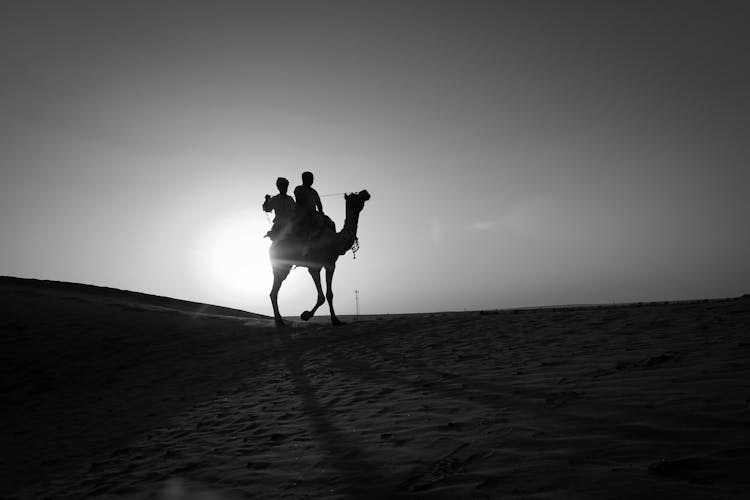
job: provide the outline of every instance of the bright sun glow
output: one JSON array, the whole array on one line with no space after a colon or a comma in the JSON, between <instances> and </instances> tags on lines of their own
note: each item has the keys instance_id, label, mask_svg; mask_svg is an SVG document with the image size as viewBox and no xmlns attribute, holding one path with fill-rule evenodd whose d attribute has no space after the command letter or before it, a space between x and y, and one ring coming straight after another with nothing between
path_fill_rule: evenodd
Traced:
<instances>
[{"instance_id":1,"label":"bright sun glow","mask_svg":"<svg viewBox=\"0 0 750 500\"><path fill-rule=\"evenodd\" d=\"M194 256L194 265L202 286L210 293L211 300L215 303L263 314L272 314L268 295L273 281L268 252L271 240L263 237L271 225L267 218L255 211L247 210L228 215L217 220L200 235ZM280 295L280 304L283 313L296 314L299 307L292 303L315 292L307 273L293 271L285 282Z\"/></svg>"},{"instance_id":2,"label":"bright sun glow","mask_svg":"<svg viewBox=\"0 0 750 500\"><path fill-rule=\"evenodd\" d=\"M256 301L257 297L264 289L267 296L272 282L272 276L268 256L269 240L263 237L269 225L266 220L249 211L244 211L230 215L218 220L201 235L195 255L196 270L205 288L218 300L223 302L228 301L235 306L246 303L245 308Z\"/></svg>"}]
</instances>

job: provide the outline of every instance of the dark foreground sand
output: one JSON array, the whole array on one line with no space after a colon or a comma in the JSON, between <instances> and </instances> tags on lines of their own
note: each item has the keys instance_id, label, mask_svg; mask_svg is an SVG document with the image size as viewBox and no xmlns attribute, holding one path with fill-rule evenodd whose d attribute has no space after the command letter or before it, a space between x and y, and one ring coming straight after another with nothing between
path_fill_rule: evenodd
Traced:
<instances>
[{"instance_id":1,"label":"dark foreground sand","mask_svg":"<svg viewBox=\"0 0 750 500\"><path fill-rule=\"evenodd\" d=\"M750 491L750 299L561 309L415 315L372 319L336 329L317 324L278 331L265 317L107 289L0 278L0 401L2 405L0 498L390 498L746 498Z\"/></svg>"}]
</instances>

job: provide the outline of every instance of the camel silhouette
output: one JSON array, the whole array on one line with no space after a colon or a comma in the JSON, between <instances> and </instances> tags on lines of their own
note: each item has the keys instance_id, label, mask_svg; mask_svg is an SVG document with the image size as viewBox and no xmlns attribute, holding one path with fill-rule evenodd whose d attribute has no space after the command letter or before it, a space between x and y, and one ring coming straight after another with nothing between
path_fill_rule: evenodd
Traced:
<instances>
[{"instance_id":1,"label":"camel silhouette","mask_svg":"<svg viewBox=\"0 0 750 500\"><path fill-rule=\"evenodd\" d=\"M273 271L274 280L270 295L276 326L285 326L279 311L278 302L278 295L280 288L293 266L307 267L318 292L317 301L312 309L301 314L301 320L306 321L313 317L318 308L327 300L328 301L332 326L345 324L334 314L332 281L338 257L352 248L357 238L358 221L365 202L371 198L367 190L362 191L345 195L346 209L345 223L341 231L337 233L332 222L310 243L306 255L302 256L304 243L302 238L293 236L275 241L270 247L269 254ZM326 269L326 280L327 290L324 296L321 284L321 268Z\"/></svg>"}]
</instances>

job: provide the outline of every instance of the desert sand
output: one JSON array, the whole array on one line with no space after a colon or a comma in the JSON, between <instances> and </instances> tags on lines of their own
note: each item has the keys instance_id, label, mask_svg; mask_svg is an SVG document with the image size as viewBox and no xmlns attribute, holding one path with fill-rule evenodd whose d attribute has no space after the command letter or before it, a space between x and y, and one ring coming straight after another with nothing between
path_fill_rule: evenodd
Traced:
<instances>
[{"instance_id":1,"label":"desert sand","mask_svg":"<svg viewBox=\"0 0 750 500\"><path fill-rule=\"evenodd\" d=\"M681 302L367 317L335 329L318 322L275 329L270 318L234 310L92 286L4 278L0 280L1 459L0 498L55 498L258 498L745 498L750 488L750 298Z\"/></svg>"}]
</instances>

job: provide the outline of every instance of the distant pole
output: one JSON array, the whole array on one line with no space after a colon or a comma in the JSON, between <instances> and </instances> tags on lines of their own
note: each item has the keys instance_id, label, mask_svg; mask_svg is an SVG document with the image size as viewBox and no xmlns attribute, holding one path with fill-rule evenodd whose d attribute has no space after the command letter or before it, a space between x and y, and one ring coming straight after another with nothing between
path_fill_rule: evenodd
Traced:
<instances>
[{"instance_id":1,"label":"distant pole","mask_svg":"<svg viewBox=\"0 0 750 500\"><path fill-rule=\"evenodd\" d=\"M356 290L355 288L355 296L356 312L356 316L357 322L359 319L359 310L360 312L359 305L359 290Z\"/></svg>"}]
</instances>

